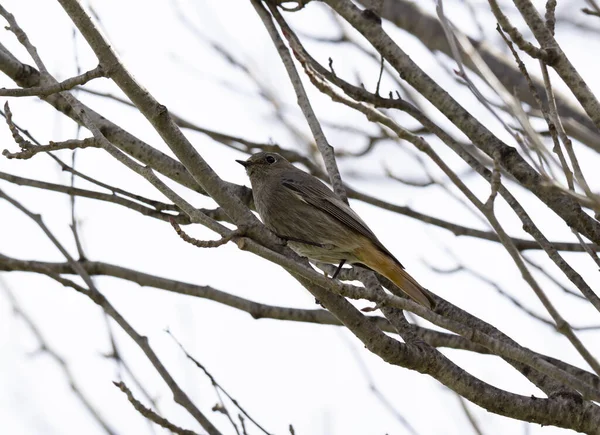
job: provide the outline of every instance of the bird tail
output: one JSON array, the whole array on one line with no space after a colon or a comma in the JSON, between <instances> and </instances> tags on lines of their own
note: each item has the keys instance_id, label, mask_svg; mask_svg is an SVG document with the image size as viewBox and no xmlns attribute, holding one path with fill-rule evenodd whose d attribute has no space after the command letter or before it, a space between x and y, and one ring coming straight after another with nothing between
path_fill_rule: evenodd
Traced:
<instances>
[{"instance_id":1,"label":"bird tail","mask_svg":"<svg viewBox=\"0 0 600 435\"><path fill-rule=\"evenodd\" d=\"M399 287L405 294L418 303L431 310L435 302L425 293L423 288L410 274L409 275L397 261L377 248L373 245L366 248L360 248L355 253L362 263L386 277Z\"/></svg>"}]
</instances>

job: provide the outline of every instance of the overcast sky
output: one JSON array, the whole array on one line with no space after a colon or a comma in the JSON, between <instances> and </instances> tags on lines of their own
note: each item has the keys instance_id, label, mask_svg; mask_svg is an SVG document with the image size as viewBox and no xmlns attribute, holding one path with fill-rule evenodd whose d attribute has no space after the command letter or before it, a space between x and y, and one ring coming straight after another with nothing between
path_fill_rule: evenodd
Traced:
<instances>
[{"instance_id":1,"label":"overcast sky","mask_svg":"<svg viewBox=\"0 0 600 435\"><path fill-rule=\"evenodd\" d=\"M253 318L247 314L209 301L141 287L115 278L94 278L100 290L140 333L147 336L159 357L193 400L225 434L233 431L223 415L209 411L218 400L208 380L184 355L165 331L167 327L249 413L271 433L284 434L291 423L299 435L404 434L408 432L370 390L371 381L419 434L466 434L471 430L457 395L432 378L385 363L364 349L359 341L341 328ZM272 88L284 105L288 119L308 134L283 67L254 10L247 0L150 2L138 0L91 1L103 30L125 65L150 92L173 112L203 127L256 141L272 141L306 154L308 150L276 122L272 107L260 99L254 84L220 57L199 35L227 46ZM240 250L231 243L216 249L202 250L180 241L168 223L143 217L116 205L78 198L76 210L87 257L186 282L205 285L259 302L290 307L315 308L314 298L281 268ZM489 277L537 313L546 314L506 253L493 243L457 237L444 230L430 228L417 221L354 201L352 205L390 250L424 286L503 331L523 345L587 369L575 350L549 327L527 317L492 288L464 274L434 274L426 265L452 269L456 264L448 250L466 264ZM34 320L49 345L64 358L77 384L117 433L152 433L148 424L111 382L119 378L114 362L102 356L111 350L104 315L89 299L44 277L32 274L2 273L0 279L14 293L20 307ZM39 352L39 344L24 322L14 315L5 292L0 292L0 430L8 434L99 434L104 433L73 394L59 365L47 354ZM343 178L355 188L381 198L469 226L487 229L476 216L440 189L414 189L384 178L386 165L407 179L423 176L407 148L390 141L359 162L340 159ZM77 57L82 72L97 66L93 54L79 34L73 39L73 25L57 3L39 0L9 0L2 3L14 15L57 80L77 74ZM0 202L0 253L24 259L62 261L62 257L34 223L6 202ZM137 346L111 322L111 328L124 357L159 404L161 414L183 427L202 432L195 421L178 405ZM15 122L43 143L76 138L76 124L35 98L9 99ZM0 182L0 187L42 217L52 231L75 255L68 196ZM143 178L131 173L101 150L89 149L77 152L76 169L104 182L157 199L164 200ZM543 394L499 358L442 349L444 354L483 380L522 395ZM439 81L472 113L478 113L503 139L511 140L415 38L384 25L426 72ZM171 156L170 151L139 113L116 102L79 92L78 98L114 122ZM184 132L222 179L249 186L245 173L234 160L246 157L197 132ZM559 41L598 95L597 63L583 47L598 43L598 33L577 36L571 25L558 26ZM0 171L67 185L71 179L47 156L39 155L29 160L0 160ZM307 46L323 64L332 53L338 74L359 72L373 86L378 68L350 51L308 41ZM471 403L467 405L487 434L559 434L567 431L527 424L493 415ZM295 28L314 35L333 36L333 26L324 6L313 1L303 12L288 17ZM599 324L596 312L541 280L565 317L575 325ZM309 89L320 119L373 130L365 120ZM572 234L533 200L526 204L535 216L544 216L540 226L562 240L573 240ZM327 129L328 138L338 150L359 150L364 144L347 130ZM465 31L477 36L477 28L460 2L447 2L447 14ZM597 274L593 262L583 254L564 254L584 277ZM3 31L0 41L26 63L33 64L11 33ZM485 12L486 2L474 3L491 42L497 41L494 25ZM167 182L197 207L214 207L213 201ZM583 332L579 336L592 352L600 352L598 332ZM117 87L104 78L88 84L88 88L120 95ZM1 149L17 150L7 126L0 126ZM217 235L198 225L185 229L197 238L216 239ZM506 217L510 234L524 236L517 219ZM483 199L488 191L471 179L470 184ZM432 140L449 162L456 158ZM14 83L1 75L0 87L14 87ZM56 153L70 163L71 151ZM530 258L544 262L542 253L531 253ZM76 186L91 188L90 184L77 180ZM510 215L501 205L499 215ZM589 181L598 183L597 172ZM422 6L434 10L430 1Z\"/></svg>"}]
</instances>

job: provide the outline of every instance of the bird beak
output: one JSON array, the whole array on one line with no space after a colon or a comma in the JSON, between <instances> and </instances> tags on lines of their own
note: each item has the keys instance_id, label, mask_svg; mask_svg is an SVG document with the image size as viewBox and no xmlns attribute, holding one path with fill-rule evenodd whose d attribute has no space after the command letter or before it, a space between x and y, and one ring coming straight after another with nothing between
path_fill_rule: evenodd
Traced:
<instances>
[{"instance_id":1,"label":"bird beak","mask_svg":"<svg viewBox=\"0 0 600 435\"><path fill-rule=\"evenodd\" d=\"M248 168L251 164L251 162L247 161L239 160L235 160L236 162L240 164L246 168Z\"/></svg>"}]
</instances>

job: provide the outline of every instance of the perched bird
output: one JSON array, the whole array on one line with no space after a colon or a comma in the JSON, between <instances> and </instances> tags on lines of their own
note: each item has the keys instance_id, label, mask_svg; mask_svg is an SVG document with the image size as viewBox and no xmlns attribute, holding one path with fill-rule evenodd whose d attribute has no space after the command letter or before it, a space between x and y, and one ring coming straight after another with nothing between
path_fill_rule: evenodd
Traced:
<instances>
[{"instance_id":1,"label":"perched bird","mask_svg":"<svg viewBox=\"0 0 600 435\"><path fill-rule=\"evenodd\" d=\"M402 265L383 245L360 217L319 179L297 168L277 153L261 152L250 156L246 161L235 160L244 166L251 182L256 209L265 225L281 238L286 239L290 248L300 255L313 260L340 265L332 278L336 278L344 263L362 264L388 278L413 300L428 308L432 308L433 303L414 278L407 273Z\"/></svg>"}]
</instances>

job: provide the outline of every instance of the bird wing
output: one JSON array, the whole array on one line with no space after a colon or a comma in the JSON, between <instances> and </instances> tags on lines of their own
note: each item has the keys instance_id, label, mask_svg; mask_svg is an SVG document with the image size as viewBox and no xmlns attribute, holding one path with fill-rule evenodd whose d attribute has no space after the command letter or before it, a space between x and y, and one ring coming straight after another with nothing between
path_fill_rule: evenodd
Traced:
<instances>
[{"instance_id":1,"label":"bird wing","mask_svg":"<svg viewBox=\"0 0 600 435\"><path fill-rule=\"evenodd\" d=\"M319 180L314 177L299 170L299 173L288 174L281 180L284 187L290 190L302 200L335 218L343 224L367 238L385 253L393 259L402 267L401 263L389 252L377 238L364 221L343 201L336 196L328 187Z\"/></svg>"}]
</instances>

